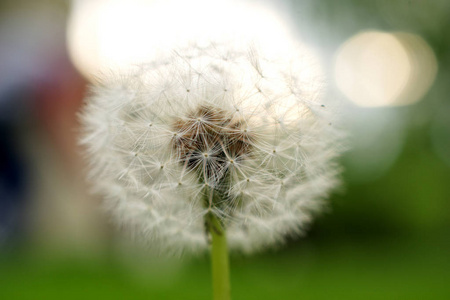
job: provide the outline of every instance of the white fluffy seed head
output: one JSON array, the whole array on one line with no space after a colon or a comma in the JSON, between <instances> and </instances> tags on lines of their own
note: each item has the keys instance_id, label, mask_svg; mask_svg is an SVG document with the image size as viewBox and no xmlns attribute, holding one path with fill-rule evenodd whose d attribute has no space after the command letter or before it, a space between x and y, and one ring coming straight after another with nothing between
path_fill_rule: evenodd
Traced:
<instances>
[{"instance_id":1,"label":"white fluffy seed head","mask_svg":"<svg viewBox=\"0 0 450 300\"><path fill-rule=\"evenodd\" d=\"M132 227L151 244L166 252L178 253L199 251L207 247L204 218L209 213L215 214L224 223L231 248L248 252L282 242L287 235L299 235L311 220L311 215L320 209L322 202L337 185L338 168L334 160L340 151L338 145L339 133L331 124L333 115L320 99L323 83L316 60L303 47L294 50L292 55L275 56L266 54L254 44L212 43L208 46L189 45L161 55L153 62L140 65L119 75L106 76L102 84L93 88L82 113L83 135L82 142L85 146L91 163L91 180L93 185L105 198L104 204L111 211L118 223Z\"/></svg>"}]
</instances>

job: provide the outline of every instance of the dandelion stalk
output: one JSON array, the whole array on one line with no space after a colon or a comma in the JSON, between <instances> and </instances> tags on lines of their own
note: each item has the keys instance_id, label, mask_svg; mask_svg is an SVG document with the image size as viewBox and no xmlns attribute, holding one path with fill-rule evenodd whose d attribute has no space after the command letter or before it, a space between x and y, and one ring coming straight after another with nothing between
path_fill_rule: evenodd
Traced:
<instances>
[{"instance_id":1,"label":"dandelion stalk","mask_svg":"<svg viewBox=\"0 0 450 300\"><path fill-rule=\"evenodd\" d=\"M229 269L229 262L228 249L225 229L223 227L219 220L212 214L208 215L211 238L211 261L212 271L213 293L213 300L230 300L230 292Z\"/></svg>"}]
</instances>

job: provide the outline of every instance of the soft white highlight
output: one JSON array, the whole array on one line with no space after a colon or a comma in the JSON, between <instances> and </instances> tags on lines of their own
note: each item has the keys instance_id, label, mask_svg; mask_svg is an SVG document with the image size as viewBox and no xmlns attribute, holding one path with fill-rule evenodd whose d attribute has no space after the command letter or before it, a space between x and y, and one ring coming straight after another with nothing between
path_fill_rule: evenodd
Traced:
<instances>
[{"instance_id":1,"label":"soft white highlight","mask_svg":"<svg viewBox=\"0 0 450 300\"><path fill-rule=\"evenodd\" d=\"M122 74L105 76L102 85L93 88L82 114L84 132L82 143L86 146L92 166L90 179L99 192L105 196L105 204L119 223L133 228L152 245L166 252L193 252L207 248L208 242L205 232L204 215L213 213L221 219L226 229L231 248L248 252L282 242L287 235L300 235L315 213L322 207L323 201L338 184L338 168L334 160L340 151L338 145L339 133L333 126L333 110L322 101L323 78L315 56L303 47L292 48L281 55L266 52L255 43L213 43L192 44L162 53L152 63L138 65L132 70ZM220 141L205 151L196 153L195 163L200 167L186 167L187 163L173 143L182 133L174 124L181 121L193 126L217 128L218 122L200 118L193 113L204 107L228 120L228 132L234 129L233 136L248 134L249 151L236 159ZM219 204L209 201L209 205L205 205L205 193L220 191L227 198ZM202 166L217 166L206 172ZM240 125L229 129L234 122Z\"/></svg>"},{"instance_id":2,"label":"soft white highlight","mask_svg":"<svg viewBox=\"0 0 450 300\"><path fill-rule=\"evenodd\" d=\"M272 10L252 1L228 0L78 0L72 0L72 7L68 23L67 40L69 53L74 65L91 81L97 72L107 69L125 68L134 63L157 58L156 48L170 48L182 41L194 39L200 44L206 43L212 37L232 36L236 39L256 39L264 44L264 48L274 52L278 51L284 40L290 38L290 31L286 26L284 21Z\"/></svg>"}]
</instances>

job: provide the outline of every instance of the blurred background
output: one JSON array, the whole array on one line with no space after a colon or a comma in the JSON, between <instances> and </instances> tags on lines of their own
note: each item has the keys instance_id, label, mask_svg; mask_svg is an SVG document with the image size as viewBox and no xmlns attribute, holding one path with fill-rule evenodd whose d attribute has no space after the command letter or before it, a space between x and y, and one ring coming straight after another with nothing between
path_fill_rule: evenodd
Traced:
<instances>
[{"instance_id":1,"label":"blurred background","mask_svg":"<svg viewBox=\"0 0 450 300\"><path fill-rule=\"evenodd\" d=\"M252 256L233 255L231 262L233 299L450 299L450 88L450 0L371 0L281 0L251 1L243 1L252 17L236 27L252 24L256 34L271 36L270 30L283 24L296 39L308 45L322 61L328 81L327 98L340 103L342 126L349 131L348 150L342 158L344 187L332 196L328 210L317 218L304 238L290 240L281 248ZM215 16L222 16L222 22L236 22L235 12L215 9L216 1L99 0L47 1L11 0L0 3L0 299L209 299L211 294L208 255L173 261L161 259L122 236L99 209L100 199L90 196L85 178L82 152L77 144L78 130L77 112L81 107L88 83L96 81L95 73L104 68L113 68L151 57L155 45L168 45L193 28L208 28Z\"/></svg>"}]
</instances>

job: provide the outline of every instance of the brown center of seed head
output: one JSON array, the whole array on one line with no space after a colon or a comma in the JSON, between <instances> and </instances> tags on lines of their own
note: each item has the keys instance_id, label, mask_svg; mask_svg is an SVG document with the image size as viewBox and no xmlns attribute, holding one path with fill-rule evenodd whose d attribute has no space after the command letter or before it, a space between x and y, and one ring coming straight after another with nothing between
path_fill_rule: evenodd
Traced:
<instances>
[{"instance_id":1,"label":"brown center of seed head","mask_svg":"<svg viewBox=\"0 0 450 300\"><path fill-rule=\"evenodd\" d=\"M249 155L252 149L251 143L253 139L246 127L245 121L234 113L222 109L209 106L201 106L197 109L189 113L186 117L175 120L173 127L175 132L173 140L173 145L180 159L180 163L188 169L197 171L205 183L220 181L226 174L229 166L240 161Z\"/></svg>"}]
</instances>

